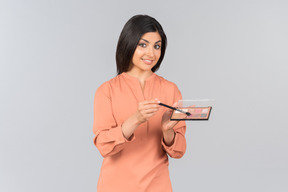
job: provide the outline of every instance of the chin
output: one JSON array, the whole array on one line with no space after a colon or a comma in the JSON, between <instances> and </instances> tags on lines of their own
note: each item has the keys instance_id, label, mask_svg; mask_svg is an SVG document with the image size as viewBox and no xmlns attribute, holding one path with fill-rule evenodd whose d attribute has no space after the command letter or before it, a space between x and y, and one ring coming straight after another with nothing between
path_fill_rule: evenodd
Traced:
<instances>
[{"instance_id":1,"label":"chin","mask_svg":"<svg viewBox=\"0 0 288 192\"><path fill-rule=\"evenodd\" d=\"M156 64L152 65L147 65L144 67L143 68L143 69L148 70L152 70L152 69Z\"/></svg>"}]
</instances>

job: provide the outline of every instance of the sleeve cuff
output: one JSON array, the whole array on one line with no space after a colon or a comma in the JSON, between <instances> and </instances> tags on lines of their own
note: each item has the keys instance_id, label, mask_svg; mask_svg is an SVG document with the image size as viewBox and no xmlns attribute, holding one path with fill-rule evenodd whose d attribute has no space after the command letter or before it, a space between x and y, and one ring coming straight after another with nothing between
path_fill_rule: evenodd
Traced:
<instances>
[{"instance_id":1,"label":"sleeve cuff","mask_svg":"<svg viewBox=\"0 0 288 192\"><path fill-rule=\"evenodd\" d=\"M136 137L135 137L134 133L127 139L125 138L122 131L122 127L120 126L119 126L115 129L117 129L116 132L117 130L116 135L117 133L117 137L118 139L117 140L121 142L119 143L126 142L130 142L134 141Z\"/></svg>"},{"instance_id":2,"label":"sleeve cuff","mask_svg":"<svg viewBox=\"0 0 288 192\"><path fill-rule=\"evenodd\" d=\"M163 147L163 148L168 154L170 157L175 158L181 158L184 154L186 150L186 143L184 135L182 138L182 134L176 132L175 139L174 137L174 142L171 146L167 146L164 142L164 141L163 137L161 142Z\"/></svg>"},{"instance_id":3,"label":"sleeve cuff","mask_svg":"<svg viewBox=\"0 0 288 192\"><path fill-rule=\"evenodd\" d=\"M172 145L168 146L166 145L164 141L164 137L162 135L161 143L166 152L170 154L172 152L173 152L174 147L178 137L177 138L177 134L175 131L175 135L174 140Z\"/></svg>"}]
</instances>

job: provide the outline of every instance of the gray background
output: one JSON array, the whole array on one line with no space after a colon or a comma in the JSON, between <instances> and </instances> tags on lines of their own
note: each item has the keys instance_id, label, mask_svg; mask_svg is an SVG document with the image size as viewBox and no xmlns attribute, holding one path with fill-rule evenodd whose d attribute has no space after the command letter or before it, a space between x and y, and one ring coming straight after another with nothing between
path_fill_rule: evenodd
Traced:
<instances>
[{"instance_id":1,"label":"gray background","mask_svg":"<svg viewBox=\"0 0 288 192\"><path fill-rule=\"evenodd\" d=\"M158 74L176 83L182 92L184 99L212 98L217 100L209 122L189 122L186 134L188 147L185 156L179 160L170 159L170 172L174 191L223 192L288 191L288 138L287 108L288 66L288 2L284 0L241 0L231 1L225 0L157 1L153 0L139 1L132 0L128 1L64 0L59 1L19 0L0 0L0 87L0 191L6 192L95 191L101 165L102 158L92 141L93 105L94 93L98 86L116 75L115 58L115 51L118 38L123 26L131 16L142 13L154 16L162 25L168 36L168 44L167 53Z\"/></svg>"}]
</instances>

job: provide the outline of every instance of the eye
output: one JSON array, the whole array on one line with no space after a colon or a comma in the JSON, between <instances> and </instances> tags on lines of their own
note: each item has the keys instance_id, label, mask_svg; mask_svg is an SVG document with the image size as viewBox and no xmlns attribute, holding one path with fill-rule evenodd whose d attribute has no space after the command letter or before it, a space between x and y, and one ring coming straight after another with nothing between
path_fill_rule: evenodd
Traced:
<instances>
[{"instance_id":1,"label":"eye","mask_svg":"<svg viewBox=\"0 0 288 192\"><path fill-rule=\"evenodd\" d=\"M156 49L160 49L162 47L159 45L155 45L154 48Z\"/></svg>"},{"instance_id":2,"label":"eye","mask_svg":"<svg viewBox=\"0 0 288 192\"><path fill-rule=\"evenodd\" d=\"M144 48L148 46L144 43L139 43L138 45Z\"/></svg>"}]
</instances>

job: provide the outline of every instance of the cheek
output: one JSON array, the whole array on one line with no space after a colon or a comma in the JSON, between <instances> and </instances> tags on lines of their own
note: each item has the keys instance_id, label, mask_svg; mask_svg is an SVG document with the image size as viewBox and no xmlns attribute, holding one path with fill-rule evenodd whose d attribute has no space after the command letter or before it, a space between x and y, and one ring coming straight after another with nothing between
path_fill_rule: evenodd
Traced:
<instances>
[{"instance_id":1,"label":"cheek","mask_svg":"<svg viewBox=\"0 0 288 192\"><path fill-rule=\"evenodd\" d=\"M132 60L132 61L136 61L139 60L139 51L136 49L133 55Z\"/></svg>"},{"instance_id":2,"label":"cheek","mask_svg":"<svg viewBox=\"0 0 288 192\"><path fill-rule=\"evenodd\" d=\"M134 54L133 58L135 55L135 58L139 58L140 57L144 55L142 54L146 53L142 50L138 48L137 48L134 53Z\"/></svg>"},{"instance_id":3,"label":"cheek","mask_svg":"<svg viewBox=\"0 0 288 192\"><path fill-rule=\"evenodd\" d=\"M161 51L157 51L157 53L155 54L157 58L157 61L159 59L161 55Z\"/></svg>"}]
</instances>

